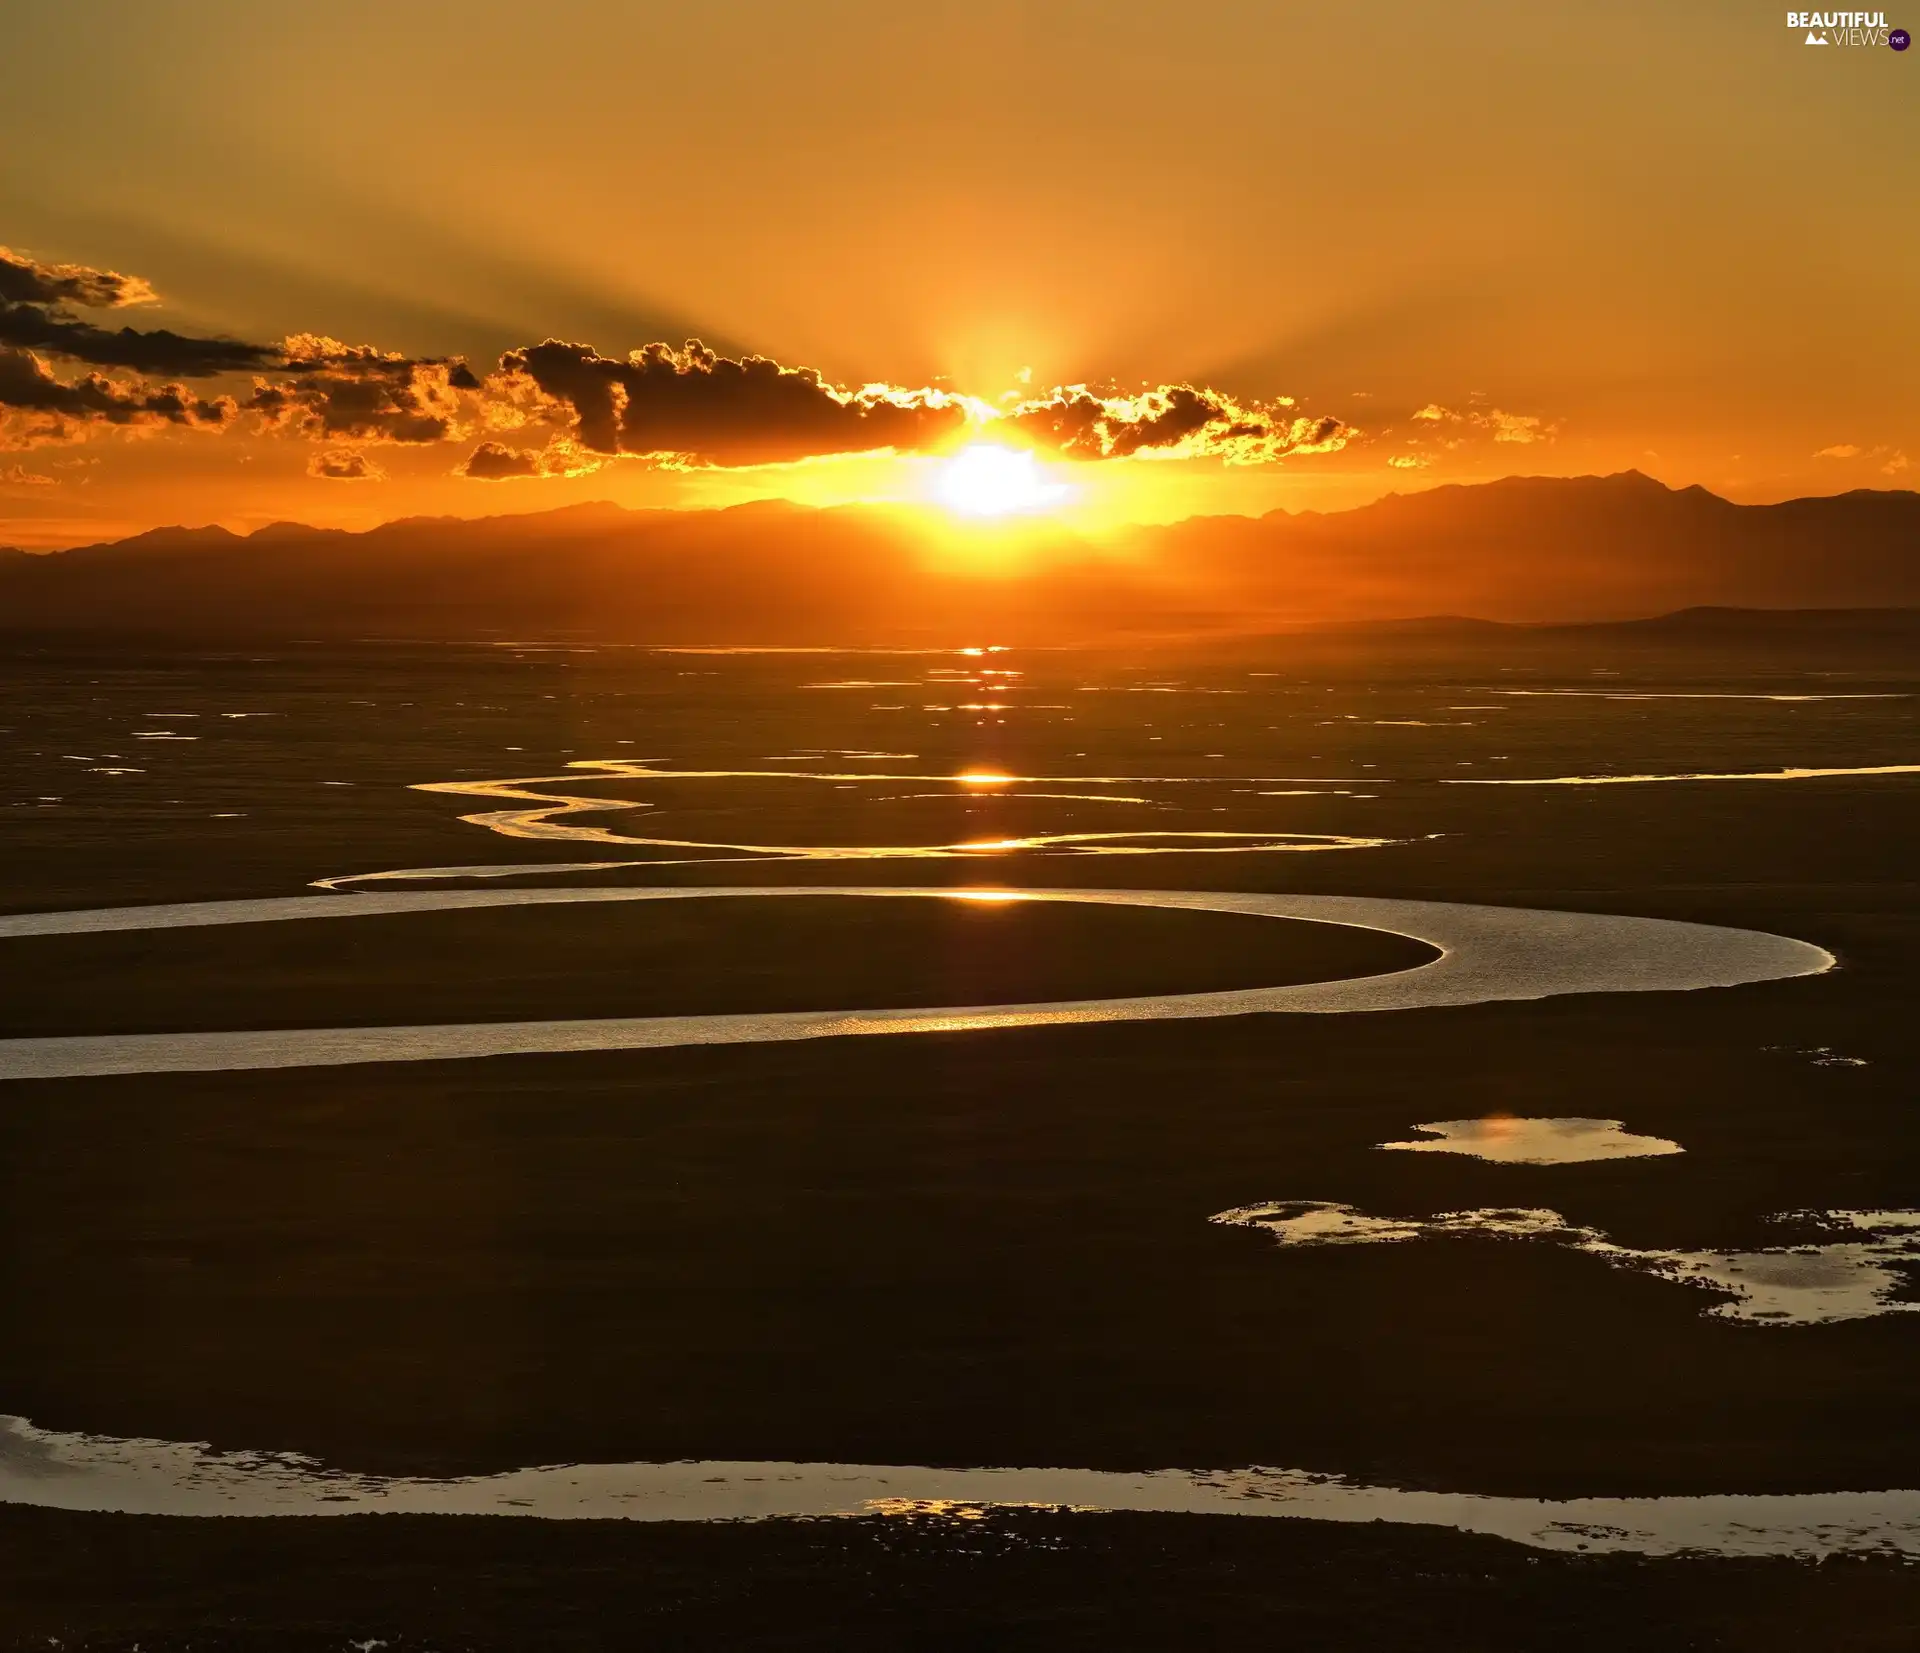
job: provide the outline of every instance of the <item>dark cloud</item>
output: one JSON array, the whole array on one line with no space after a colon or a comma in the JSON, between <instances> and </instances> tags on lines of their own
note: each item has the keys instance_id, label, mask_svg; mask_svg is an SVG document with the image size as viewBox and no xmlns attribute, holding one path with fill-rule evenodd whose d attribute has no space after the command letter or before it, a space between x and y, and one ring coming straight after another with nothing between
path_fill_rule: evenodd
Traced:
<instances>
[{"instance_id":1,"label":"dark cloud","mask_svg":"<svg viewBox=\"0 0 1920 1653\"><path fill-rule=\"evenodd\" d=\"M543 395L572 409L578 443L592 451L679 457L713 465L736 466L882 449L921 450L959 432L968 421L963 401L938 390L869 386L853 392L831 385L815 369L783 367L766 357L724 358L694 340L679 350L653 343L621 360L602 356L588 346L550 340L501 357L505 376L529 380Z\"/></svg>"},{"instance_id":2,"label":"dark cloud","mask_svg":"<svg viewBox=\"0 0 1920 1653\"><path fill-rule=\"evenodd\" d=\"M1080 387L1057 391L1046 399L1022 404L1006 417L1009 424L1067 456L1092 459L1130 456L1144 449L1172 447L1215 424L1246 423L1224 398L1179 384L1130 401L1099 397Z\"/></svg>"},{"instance_id":3,"label":"dark cloud","mask_svg":"<svg viewBox=\"0 0 1920 1653\"><path fill-rule=\"evenodd\" d=\"M42 263L0 247L0 345L54 355L96 366L123 368L137 372L201 377L265 367L279 360L276 350L231 339L189 337L167 330L106 329L74 316L71 307L118 308L155 301L153 289L142 279L79 265Z\"/></svg>"},{"instance_id":4,"label":"dark cloud","mask_svg":"<svg viewBox=\"0 0 1920 1653\"><path fill-rule=\"evenodd\" d=\"M60 381L41 358L28 351L0 347L0 406L46 417L40 429L43 439L58 439L58 433L85 434L81 428L90 425L131 426L169 424L218 429L230 423L238 410L231 397L200 398L178 383L156 386L115 381L95 372L71 383Z\"/></svg>"},{"instance_id":5,"label":"dark cloud","mask_svg":"<svg viewBox=\"0 0 1920 1653\"><path fill-rule=\"evenodd\" d=\"M264 368L279 363L279 353L274 349L230 339L189 337L166 330L105 329L75 318L60 309L31 304L0 304L0 345L37 350L97 366L117 367L142 372L199 377Z\"/></svg>"},{"instance_id":6,"label":"dark cloud","mask_svg":"<svg viewBox=\"0 0 1920 1653\"><path fill-rule=\"evenodd\" d=\"M558 478L577 477L593 473L609 462L608 458L591 452L569 438L561 435L540 449L516 447L492 440L480 442L453 474L474 480L493 481L533 478Z\"/></svg>"},{"instance_id":7,"label":"dark cloud","mask_svg":"<svg viewBox=\"0 0 1920 1653\"><path fill-rule=\"evenodd\" d=\"M1018 405L1000 416L1005 425L1066 458L1094 460L1136 457L1217 458L1232 464L1266 464L1293 454L1338 451L1357 433L1337 418L1299 415L1291 398L1279 398L1270 403L1242 403L1220 392L1187 385L1165 385L1133 396L1099 395L1082 386L1065 387Z\"/></svg>"},{"instance_id":8,"label":"dark cloud","mask_svg":"<svg viewBox=\"0 0 1920 1653\"><path fill-rule=\"evenodd\" d=\"M283 342L285 365L299 377L277 381L258 380L246 404L270 428L319 440L348 439L421 444L457 438L465 434L462 399L478 382L464 364L438 359L411 359L315 335L298 335Z\"/></svg>"},{"instance_id":9,"label":"dark cloud","mask_svg":"<svg viewBox=\"0 0 1920 1653\"><path fill-rule=\"evenodd\" d=\"M351 449L337 449L316 452L309 461L306 474L315 478L338 481L376 481L385 479L385 472L375 463L359 452Z\"/></svg>"},{"instance_id":10,"label":"dark cloud","mask_svg":"<svg viewBox=\"0 0 1920 1653\"><path fill-rule=\"evenodd\" d=\"M398 367L444 363L412 363L365 346L351 346L321 335L301 334L273 346L224 337L189 336L166 330L106 329L73 314L72 307L111 308L154 301L154 291L142 279L76 265L44 265L0 247L0 346L27 349L92 365L156 374L206 378L228 373L273 371L389 375ZM463 388L477 388L478 380L462 365Z\"/></svg>"},{"instance_id":11,"label":"dark cloud","mask_svg":"<svg viewBox=\"0 0 1920 1653\"><path fill-rule=\"evenodd\" d=\"M155 301L154 291L144 279L73 264L46 264L0 245L0 303L42 305L77 305L88 308L115 308Z\"/></svg>"},{"instance_id":12,"label":"dark cloud","mask_svg":"<svg viewBox=\"0 0 1920 1653\"><path fill-rule=\"evenodd\" d=\"M493 441L479 443L456 473L475 480L501 480L532 477L542 474L539 452L535 450L515 448Z\"/></svg>"},{"instance_id":13,"label":"dark cloud","mask_svg":"<svg viewBox=\"0 0 1920 1653\"><path fill-rule=\"evenodd\" d=\"M762 356L724 357L696 339L677 349L655 342L620 358L556 338L508 352L484 380L458 359L409 357L308 332L272 344L99 326L73 312L149 302L154 294L140 278L78 265L49 265L0 248L0 406L30 411L36 443L91 424L227 425L237 412L234 399L195 397L177 383L126 383L91 372L70 384L55 377L43 357L173 379L251 373L253 390L237 404L267 431L322 443L432 444L515 430L544 438L540 448L481 441L457 472L477 480L581 475L619 454L666 464L736 467L883 450L926 452L966 433L1007 435L1068 459L1211 458L1230 464L1262 464L1297 454L1335 451L1357 434L1339 420L1303 416L1290 398L1244 402L1207 387L1173 383L1127 396L1072 385L997 407L934 387L838 386L811 367L788 367ZM314 474L347 479L336 448ZM1527 420L1510 420L1500 440L1528 441Z\"/></svg>"}]
</instances>

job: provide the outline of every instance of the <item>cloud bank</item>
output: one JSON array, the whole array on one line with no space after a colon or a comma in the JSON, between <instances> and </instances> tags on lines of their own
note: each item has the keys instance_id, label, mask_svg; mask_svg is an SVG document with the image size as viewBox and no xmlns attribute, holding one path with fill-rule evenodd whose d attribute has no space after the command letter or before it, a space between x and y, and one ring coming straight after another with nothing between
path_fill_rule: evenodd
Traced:
<instances>
[{"instance_id":1,"label":"cloud bank","mask_svg":"<svg viewBox=\"0 0 1920 1653\"><path fill-rule=\"evenodd\" d=\"M674 468L740 468L880 451L926 453L972 435L1004 438L1069 460L1201 459L1248 466L1337 451L1359 434L1337 418L1308 416L1288 396L1249 402L1194 384L1166 384L1129 393L1074 384L995 405L936 386L836 385L818 370L757 355L725 358L699 341L647 344L621 358L555 338L507 351L484 377L456 359L412 357L311 332L273 343L100 325L78 313L158 303L154 289L139 277L77 264L49 263L0 247L0 448L84 440L92 429L174 426L285 437L321 445L308 474L332 480L365 480L383 473L359 451L368 444L430 445L479 441L455 470L480 481L578 475L621 457ZM250 380L212 396L189 391L178 379ZM140 376L111 379L103 368Z\"/></svg>"}]
</instances>

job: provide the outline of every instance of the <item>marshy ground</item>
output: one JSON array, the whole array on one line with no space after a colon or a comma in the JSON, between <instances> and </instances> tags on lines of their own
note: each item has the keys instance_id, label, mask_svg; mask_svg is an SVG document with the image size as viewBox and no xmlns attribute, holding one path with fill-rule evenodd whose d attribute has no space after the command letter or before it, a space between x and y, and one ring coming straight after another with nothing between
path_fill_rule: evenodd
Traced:
<instances>
[{"instance_id":1,"label":"marshy ground","mask_svg":"<svg viewBox=\"0 0 1920 1653\"><path fill-rule=\"evenodd\" d=\"M1895 661L1798 654L1159 657L694 655L375 646L169 657L19 649L6 660L0 909L296 895L318 878L406 869L616 860L574 882L1052 884L1324 891L1659 916L1773 931L1833 950L1832 975L1692 993L1603 995L1360 1017L1272 1017L342 1068L8 1083L0 1100L0 1409L50 1429L300 1453L373 1474L463 1475L534 1464L694 1458L1111 1468L1285 1466L1389 1485L1534 1496L1822 1491L1920 1485L1913 1315L1776 1327L1713 1318L1714 1296L1531 1242L1446 1237L1385 1246L1288 1248L1208 1217L1261 1200L1335 1201L1388 1217L1542 1205L1642 1249L1763 1247L1776 1212L1920 1208L1909 1023L1920 941L1920 778L1895 774L1589 786L1463 786L1459 779L1889 767L1920 757L1918 679ZM12 1646L422 1646L1193 1645L1265 1633L1304 1647L1910 1646L1920 1621L1920 1576L1895 1563L1570 1558L1443 1530L1042 1512L716 1527L396 1518L206 1522L6 1508L0 1619ZM7 942L3 1035L992 1002L1268 984L1403 969L1425 951L1370 932L1146 910L804 899L499 912ZM1377 1150L1420 1124L1499 1114L1613 1120L1684 1153L1542 1166ZM549 822L586 840L459 821L506 805L416 786L543 777L613 758L688 778L583 777L545 790L629 805ZM636 837L712 846L975 847L960 855L872 861L634 845ZM1017 847L1030 837L1136 833L1150 856Z\"/></svg>"}]
</instances>

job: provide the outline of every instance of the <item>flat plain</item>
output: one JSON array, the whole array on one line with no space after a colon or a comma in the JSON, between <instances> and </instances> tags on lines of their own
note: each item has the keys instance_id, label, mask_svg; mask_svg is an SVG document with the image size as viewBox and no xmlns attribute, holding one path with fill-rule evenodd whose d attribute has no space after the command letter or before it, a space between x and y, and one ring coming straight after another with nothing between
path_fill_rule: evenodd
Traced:
<instances>
[{"instance_id":1,"label":"flat plain","mask_svg":"<svg viewBox=\"0 0 1920 1653\"><path fill-rule=\"evenodd\" d=\"M1688 1257L1831 1252L1836 1215L1920 1208L1909 1025L1920 915L1909 850L1920 828L1920 672L1848 640L1280 639L1199 653L720 651L380 643L172 652L21 643L5 660L0 911L21 912L388 888L627 883L818 885L818 898L510 910L5 941L0 1036L1000 1003L1221 989L1415 969L1431 950L1375 932L1207 914L985 901L845 901L834 885L1312 891L1683 919L1799 937L1836 955L1829 974L1698 992L1603 994L1367 1016L1271 1016L261 1072L145 1074L0 1085L0 1410L50 1432L302 1455L363 1476L468 1477L545 1464L702 1461L1209 1471L1269 1465L1371 1485L1531 1498L1867 1491L1920 1486L1910 1375L1920 1330L1898 1265L1857 1317L1742 1318L1737 1293L1546 1240L1461 1232L1380 1244L1295 1245L1213 1216L1264 1202L1322 1204L1419 1225L1447 1213L1539 1208L1634 1252ZM1798 1646L1845 1616L1852 1647L1911 1645L1920 1587L1900 1560L1585 1556L1430 1528L970 1507L745 1525L430 1517L200 1520L7 1507L5 1645L176 1646L539 1646L1096 1645L1123 1624L1181 1646L1270 1633L1301 1647ZM1544 1165L1377 1150L1427 1122L1508 1116L1616 1120L1683 1153Z\"/></svg>"}]
</instances>

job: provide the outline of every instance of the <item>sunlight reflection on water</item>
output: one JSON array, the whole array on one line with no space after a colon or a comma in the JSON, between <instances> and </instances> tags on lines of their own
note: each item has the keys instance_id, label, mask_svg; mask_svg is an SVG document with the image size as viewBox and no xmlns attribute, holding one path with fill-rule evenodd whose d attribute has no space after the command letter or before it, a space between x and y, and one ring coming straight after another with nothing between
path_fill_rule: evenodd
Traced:
<instances>
[{"instance_id":1,"label":"sunlight reflection on water","mask_svg":"<svg viewBox=\"0 0 1920 1653\"><path fill-rule=\"evenodd\" d=\"M1462 1237L1536 1241L1559 1246L1661 1279L1703 1288L1722 1299L1704 1312L1718 1318L1763 1325L1811 1325L1915 1311L1920 1305L1897 1296L1920 1263L1920 1210L1786 1212L1768 1219L1771 1223L1850 1236L1834 1242L1733 1251L1646 1249L1618 1245L1597 1229L1573 1224L1548 1208L1486 1208L1440 1213L1428 1218L1380 1218L1336 1202L1297 1200L1264 1202L1225 1210L1209 1219L1212 1223L1265 1229L1283 1246L1375 1244Z\"/></svg>"},{"instance_id":2,"label":"sunlight reflection on water","mask_svg":"<svg viewBox=\"0 0 1920 1653\"><path fill-rule=\"evenodd\" d=\"M560 775L416 783L414 790L534 805L462 816L462 821L511 838L592 843L650 849L715 852L679 860L648 860L650 866L717 860L868 861L890 859L945 859L1017 852L1107 856L1182 853L1285 853L1386 847L1405 839L1349 834L1156 829L1125 832L1064 832L1020 834L928 844L828 845L773 844L624 834L605 827L570 824L567 816L655 807L641 799L590 797L541 790L584 778L642 781L808 781L838 785L944 784L955 788L952 797L1061 797L1014 791L1032 785L1216 785L1228 777L1060 775L1020 775L990 770L913 774L807 769L747 770L681 770L630 759L576 760ZM1318 779L1311 777L1232 777L1252 782ZM1324 783L1331 788L1346 777L1331 777Z\"/></svg>"},{"instance_id":3,"label":"sunlight reflection on water","mask_svg":"<svg viewBox=\"0 0 1920 1653\"><path fill-rule=\"evenodd\" d=\"M1432 962L1385 974L1251 989L1005 1005L886 1010L776 1011L708 1015L151 1034L82 1035L0 1040L0 1079L55 1078L111 1073L236 1070L791 1040L1286 1013L1353 1014L1530 999L1570 993L1680 991L1824 973L1837 962L1824 948L1768 933L1627 916L1360 897L1277 893L1026 888L1021 899L1228 913L1349 925L1410 937L1437 949ZM810 897L943 899L954 892L924 887L622 885L354 893L0 916L0 939L579 903Z\"/></svg>"},{"instance_id":4,"label":"sunlight reflection on water","mask_svg":"<svg viewBox=\"0 0 1920 1653\"><path fill-rule=\"evenodd\" d=\"M1269 1467L1119 1471L1078 1468L945 1468L897 1465L712 1460L560 1464L445 1478L375 1476L339 1470L292 1452L215 1450L206 1444L44 1430L18 1417L0 1419L0 1502L56 1509L175 1516L507 1515L552 1520L698 1521L948 1514L1019 1507L1091 1512L1122 1511L1411 1524L1482 1533L1548 1551L1817 1557L1848 1552L1920 1556L1920 1491L1891 1491L1545 1499L1409 1489Z\"/></svg>"},{"instance_id":5,"label":"sunlight reflection on water","mask_svg":"<svg viewBox=\"0 0 1920 1653\"><path fill-rule=\"evenodd\" d=\"M1893 764L1887 765L1844 767L1790 767L1767 771L1727 772L1658 773L1614 775L1598 774L1526 778L1475 779L1445 778L1439 784L1469 786L1579 786L1675 782L1774 781L1851 777L1920 774L1920 764Z\"/></svg>"},{"instance_id":6,"label":"sunlight reflection on water","mask_svg":"<svg viewBox=\"0 0 1920 1653\"><path fill-rule=\"evenodd\" d=\"M1415 1125L1413 1129L1432 1134L1430 1139L1379 1143L1380 1150L1460 1154L1500 1163L1540 1165L1680 1154L1683 1150L1677 1142L1625 1132L1622 1121L1576 1117L1527 1118L1496 1114L1481 1118L1431 1122Z\"/></svg>"}]
</instances>

